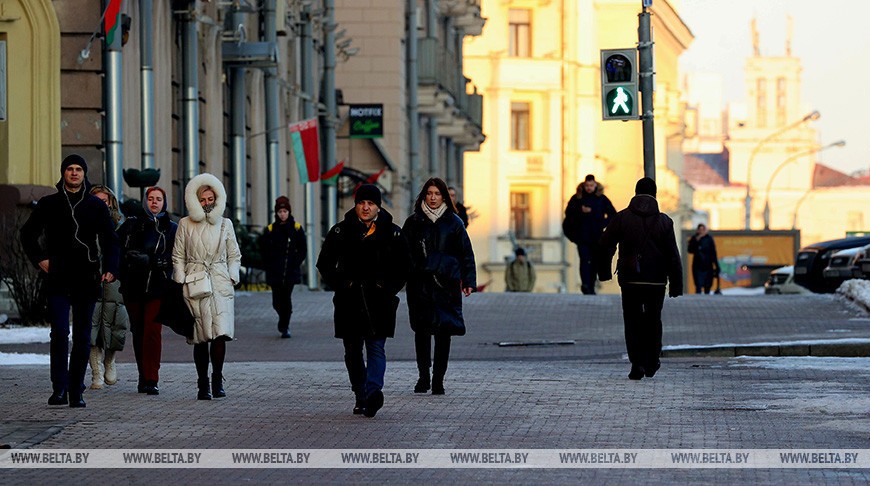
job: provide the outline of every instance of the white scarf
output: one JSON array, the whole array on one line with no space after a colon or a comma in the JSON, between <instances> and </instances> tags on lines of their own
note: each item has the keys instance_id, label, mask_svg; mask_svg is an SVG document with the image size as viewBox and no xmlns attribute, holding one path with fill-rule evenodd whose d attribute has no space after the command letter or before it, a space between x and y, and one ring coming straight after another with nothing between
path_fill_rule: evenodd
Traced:
<instances>
[{"instance_id":1,"label":"white scarf","mask_svg":"<svg viewBox=\"0 0 870 486\"><path fill-rule=\"evenodd\" d=\"M445 212L447 208L446 203L442 202L441 206L436 209L432 209L427 205L425 201L422 201L421 206L423 212L433 223L437 221Z\"/></svg>"}]
</instances>

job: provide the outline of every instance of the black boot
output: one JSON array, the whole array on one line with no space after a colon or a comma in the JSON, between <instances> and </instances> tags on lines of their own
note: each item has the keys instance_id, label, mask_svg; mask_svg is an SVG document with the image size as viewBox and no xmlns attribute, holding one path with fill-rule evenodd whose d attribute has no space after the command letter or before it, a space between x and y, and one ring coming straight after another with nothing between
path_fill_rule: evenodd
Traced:
<instances>
[{"instance_id":1,"label":"black boot","mask_svg":"<svg viewBox=\"0 0 870 486\"><path fill-rule=\"evenodd\" d=\"M212 396L215 398L222 398L227 396L223 388L222 379L222 375L214 373L212 375Z\"/></svg>"},{"instance_id":2,"label":"black boot","mask_svg":"<svg viewBox=\"0 0 870 486\"><path fill-rule=\"evenodd\" d=\"M86 404L83 399L81 393L76 394L71 392L69 394L69 408L85 408Z\"/></svg>"},{"instance_id":3,"label":"black boot","mask_svg":"<svg viewBox=\"0 0 870 486\"><path fill-rule=\"evenodd\" d=\"M427 371L425 375L421 373L416 384L414 388L414 393L426 393L429 389L431 384L429 376Z\"/></svg>"},{"instance_id":4,"label":"black boot","mask_svg":"<svg viewBox=\"0 0 870 486\"><path fill-rule=\"evenodd\" d=\"M365 409L365 401L363 398L357 397L355 403L355 405L353 409L353 414L356 415L363 414Z\"/></svg>"},{"instance_id":5,"label":"black boot","mask_svg":"<svg viewBox=\"0 0 870 486\"><path fill-rule=\"evenodd\" d=\"M432 383L432 395L445 395L445 390L443 384L443 376L433 376Z\"/></svg>"},{"instance_id":6,"label":"black boot","mask_svg":"<svg viewBox=\"0 0 870 486\"><path fill-rule=\"evenodd\" d=\"M199 378L198 381L198 389L197 400L211 400L212 398L209 388L209 383L207 378Z\"/></svg>"},{"instance_id":7,"label":"black boot","mask_svg":"<svg viewBox=\"0 0 870 486\"><path fill-rule=\"evenodd\" d=\"M66 391L58 392L54 391L48 400L48 405L64 405L68 404L68 399Z\"/></svg>"}]
</instances>

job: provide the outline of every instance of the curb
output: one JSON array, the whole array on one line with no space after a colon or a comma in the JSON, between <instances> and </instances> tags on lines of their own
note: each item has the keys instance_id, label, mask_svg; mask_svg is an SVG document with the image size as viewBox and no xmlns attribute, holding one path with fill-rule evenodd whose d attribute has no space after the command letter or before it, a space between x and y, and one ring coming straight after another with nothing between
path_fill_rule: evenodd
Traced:
<instances>
[{"instance_id":1,"label":"curb","mask_svg":"<svg viewBox=\"0 0 870 486\"><path fill-rule=\"evenodd\" d=\"M870 343L845 343L843 344L807 344L785 345L780 346L772 345L718 346L704 346L675 349L663 349L662 357L725 357L748 356L777 356L790 357L805 356L828 357L870 357Z\"/></svg>"}]
</instances>

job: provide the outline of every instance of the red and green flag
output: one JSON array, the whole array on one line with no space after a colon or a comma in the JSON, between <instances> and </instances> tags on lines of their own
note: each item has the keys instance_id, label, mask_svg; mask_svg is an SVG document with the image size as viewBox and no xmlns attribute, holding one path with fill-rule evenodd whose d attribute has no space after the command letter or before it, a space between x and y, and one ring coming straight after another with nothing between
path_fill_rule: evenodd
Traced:
<instances>
[{"instance_id":1,"label":"red and green flag","mask_svg":"<svg viewBox=\"0 0 870 486\"><path fill-rule=\"evenodd\" d=\"M108 0L103 16L103 20L104 32L107 46L111 45L114 41L115 35L120 23L120 13L122 0Z\"/></svg>"},{"instance_id":2,"label":"red and green flag","mask_svg":"<svg viewBox=\"0 0 870 486\"><path fill-rule=\"evenodd\" d=\"M304 120L289 126L291 145L294 153L301 183L318 181L320 175L318 126L316 117L311 119Z\"/></svg>"},{"instance_id":3,"label":"red and green flag","mask_svg":"<svg viewBox=\"0 0 870 486\"><path fill-rule=\"evenodd\" d=\"M340 161L336 166L323 173L320 177L322 184L327 185L336 185L339 176L344 167L344 161Z\"/></svg>"}]
</instances>

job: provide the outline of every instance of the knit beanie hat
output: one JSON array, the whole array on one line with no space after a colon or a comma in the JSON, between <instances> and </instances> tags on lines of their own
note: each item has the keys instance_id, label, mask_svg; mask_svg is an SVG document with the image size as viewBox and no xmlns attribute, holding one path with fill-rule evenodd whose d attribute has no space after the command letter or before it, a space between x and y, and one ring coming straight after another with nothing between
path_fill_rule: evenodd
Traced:
<instances>
[{"instance_id":1,"label":"knit beanie hat","mask_svg":"<svg viewBox=\"0 0 870 486\"><path fill-rule=\"evenodd\" d=\"M274 209L276 213L281 209L286 209L287 211L292 213L290 201L286 196L281 196L276 199Z\"/></svg>"},{"instance_id":2,"label":"knit beanie hat","mask_svg":"<svg viewBox=\"0 0 870 486\"><path fill-rule=\"evenodd\" d=\"M649 195L655 197L657 190L656 184L654 180L648 177L644 177L637 182L635 191L637 196L642 194Z\"/></svg>"},{"instance_id":3,"label":"knit beanie hat","mask_svg":"<svg viewBox=\"0 0 870 486\"><path fill-rule=\"evenodd\" d=\"M65 158L62 162L61 167L61 177L62 177L67 168L71 165L76 165L81 166L83 170L86 178L87 178L88 167L86 162L84 158L80 155L76 154L71 154Z\"/></svg>"},{"instance_id":4,"label":"knit beanie hat","mask_svg":"<svg viewBox=\"0 0 870 486\"><path fill-rule=\"evenodd\" d=\"M382 205L382 199L381 192L378 187L372 184L364 184L357 189L355 195L354 204L367 200L372 202L379 207Z\"/></svg>"}]
</instances>

